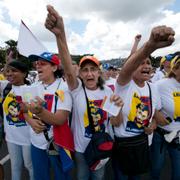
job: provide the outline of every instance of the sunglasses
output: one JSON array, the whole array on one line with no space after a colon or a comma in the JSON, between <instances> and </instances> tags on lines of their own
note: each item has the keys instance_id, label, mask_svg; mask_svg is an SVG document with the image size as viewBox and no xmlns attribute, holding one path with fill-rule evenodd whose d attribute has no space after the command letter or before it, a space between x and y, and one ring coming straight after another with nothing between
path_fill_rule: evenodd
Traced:
<instances>
[{"instance_id":1,"label":"sunglasses","mask_svg":"<svg viewBox=\"0 0 180 180\"><path fill-rule=\"evenodd\" d=\"M45 61L36 61L35 63L36 67L37 65L42 66L48 65L49 63Z\"/></svg>"}]
</instances>

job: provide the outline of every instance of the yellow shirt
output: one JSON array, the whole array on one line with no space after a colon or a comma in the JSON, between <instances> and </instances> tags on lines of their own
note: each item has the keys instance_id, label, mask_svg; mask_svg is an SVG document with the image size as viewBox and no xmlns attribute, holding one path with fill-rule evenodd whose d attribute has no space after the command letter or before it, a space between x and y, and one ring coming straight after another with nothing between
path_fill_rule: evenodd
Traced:
<instances>
[{"instance_id":1,"label":"yellow shirt","mask_svg":"<svg viewBox=\"0 0 180 180\"><path fill-rule=\"evenodd\" d=\"M5 80L5 78L3 74L0 74L0 80Z\"/></svg>"}]
</instances>

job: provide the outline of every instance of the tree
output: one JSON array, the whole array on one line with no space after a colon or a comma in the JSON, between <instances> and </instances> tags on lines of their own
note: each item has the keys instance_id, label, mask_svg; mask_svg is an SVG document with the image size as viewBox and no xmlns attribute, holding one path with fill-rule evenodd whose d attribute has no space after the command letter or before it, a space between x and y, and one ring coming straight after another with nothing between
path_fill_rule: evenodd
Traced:
<instances>
[{"instance_id":1,"label":"tree","mask_svg":"<svg viewBox=\"0 0 180 180\"><path fill-rule=\"evenodd\" d=\"M150 59L151 59L152 66L157 68L158 67L160 66L160 61L162 57L160 56L156 57L152 57L152 55Z\"/></svg>"},{"instance_id":2,"label":"tree","mask_svg":"<svg viewBox=\"0 0 180 180\"><path fill-rule=\"evenodd\" d=\"M17 49L17 41L15 41L11 39L7 41L5 41L6 46L2 48L1 46L0 49L0 64L1 68L4 67L5 63L10 60L14 59L18 59L18 60L23 62L27 64L31 69L32 66L30 60L26 57L20 54L19 53Z\"/></svg>"},{"instance_id":3,"label":"tree","mask_svg":"<svg viewBox=\"0 0 180 180\"><path fill-rule=\"evenodd\" d=\"M5 41L6 45L7 43L6 50L7 54L7 58L9 57L10 58L17 59L19 54L17 48L17 41L15 41L11 39L12 40ZM6 59L8 60L10 59Z\"/></svg>"},{"instance_id":4,"label":"tree","mask_svg":"<svg viewBox=\"0 0 180 180\"><path fill-rule=\"evenodd\" d=\"M0 48L0 67L1 69L4 65L6 61L5 58L6 60L6 49L1 47Z\"/></svg>"}]
</instances>

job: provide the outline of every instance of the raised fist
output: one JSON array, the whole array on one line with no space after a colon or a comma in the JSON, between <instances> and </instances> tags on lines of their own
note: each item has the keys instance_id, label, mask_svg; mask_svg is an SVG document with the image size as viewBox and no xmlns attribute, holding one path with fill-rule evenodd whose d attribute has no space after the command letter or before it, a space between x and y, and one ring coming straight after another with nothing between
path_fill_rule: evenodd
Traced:
<instances>
[{"instance_id":1,"label":"raised fist","mask_svg":"<svg viewBox=\"0 0 180 180\"><path fill-rule=\"evenodd\" d=\"M139 41L138 42L140 41L142 36L140 35L142 34L137 34L135 37L135 41Z\"/></svg>"},{"instance_id":2,"label":"raised fist","mask_svg":"<svg viewBox=\"0 0 180 180\"><path fill-rule=\"evenodd\" d=\"M161 26L157 26L152 29L150 37L147 43L149 44L147 45L153 49L151 50L156 50L156 49L165 47L169 46L173 43L175 39L174 38L175 33L173 29L171 27Z\"/></svg>"}]
</instances>

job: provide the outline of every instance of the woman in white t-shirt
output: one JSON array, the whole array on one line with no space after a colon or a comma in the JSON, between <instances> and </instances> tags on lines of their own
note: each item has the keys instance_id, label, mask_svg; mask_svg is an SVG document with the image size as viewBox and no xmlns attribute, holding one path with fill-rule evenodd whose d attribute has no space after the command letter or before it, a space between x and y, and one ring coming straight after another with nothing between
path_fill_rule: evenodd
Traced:
<instances>
[{"instance_id":1,"label":"woman in white t-shirt","mask_svg":"<svg viewBox=\"0 0 180 180\"><path fill-rule=\"evenodd\" d=\"M120 179L122 180L130 178L133 179L140 179L139 175L147 171L149 167L149 156L148 139L147 134L151 134L156 126L152 120L152 118L156 110L160 109L160 106L158 106L158 94L154 86L145 82L150 79L151 75L151 68L152 70L151 62L149 57L152 52L158 48L164 47L170 45L174 40L174 32L171 28L163 26L153 28L149 39L140 49L130 56L120 71L119 75L115 89L117 94L121 95L122 98L125 103L122 109L123 123L118 127L114 127L115 138L115 142L113 158L113 167L115 175L115 179Z\"/></svg>"},{"instance_id":2,"label":"woman in white t-shirt","mask_svg":"<svg viewBox=\"0 0 180 180\"><path fill-rule=\"evenodd\" d=\"M155 73L151 79L150 81L153 83L155 83L155 82L160 80L166 77L170 71L170 63L173 58L173 56L174 55L170 54L168 55L167 55L161 58L160 63L160 69L157 71Z\"/></svg>"},{"instance_id":3,"label":"woman in white t-shirt","mask_svg":"<svg viewBox=\"0 0 180 180\"><path fill-rule=\"evenodd\" d=\"M162 168L164 164L165 158L167 151L168 151L171 161L171 168L172 166L171 173L171 179L176 180L180 179L180 143L180 56L175 56L172 61L171 64L171 69L169 74L168 77L158 81L156 84L160 97L162 108L161 106L161 111L166 119L166 125L162 126L158 126L154 133L151 151L152 155L152 168L151 175L152 179L160 179L160 175Z\"/></svg>"},{"instance_id":4,"label":"woman in white t-shirt","mask_svg":"<svg viewBox=\"0 0 180 180\"><path fill-rule=\"evenodd\" d=\"M62 71L60 68L60 60L57 55L53 54L49 52L45 52L39 55L30 55L29 58L33 61L35 61L36 68L40 81L34 85L41 90L42 96L42 100L40 97L36 97L36 99L30 102L24 110L25 111L27 107L34 116L30 116L30 114L26 113L27 120L31 127L31 150L33 167L35 180L49 180L51 177L50 169L52 168L53 173L56 180L62 179L67 180L71 179L70 175L70 171L72 167L73 163L70 156L70 151L73 151L74 149L73 137L69 126L68 125L68 118L71 111L72 105L72 100L67 88L67 85L62 77ZM53 137L57 152L52 149L47 150L48 144Z\"/></svg>"},{"instance_id":5,"label":"woman in white t-shirt","mask_svg":"<svg viewBox=\"0 0 180 180\"><path fill-rule=\"evenodd\" d=\"M33 171L31 158L30 147L30 126L26 122L26 120L23 114L20 110L20 105L22 102L22 94L21 87L28 83L26 79L28 73L28 69L27 65L22 62L18 60L13 60L7 64L6 69L6 76L8 81L0 81L0 89L4 97L3 98L3 115L4 123L5 137L11 162L11 170L12 180L20 180L23 166L23 163L28 170L31 180L33 180Z\"/></svg>"},{"instance_id":6,"label":"woman in white t-shirt","mask_svg":"<svg viewBox=\"0 0 180 180\"><path fill-rule=\"evenodd\" d=\"M47 29L48 29L55 34L64 69L65 75L69 89L70 88L73 99L72 129L74 138L75 148L75 159L77 167L77 178L80 180L85 180L90 178L96 180L104 179L104 166L97 170L91 171L85 159L84 154L85 150L89 143L92 136L92 132L88 118L86 98L85 97L85 93L83 89L82 83L84 84L87 95L88 101L90 107L90 111L95 127L95 131L102 132L106 131L107 124L108 120L108 113L100 108L103 100L105 96L111 96L111 100L115 102L115 105L122 106L122 102L119 96L113 95L111 89L108 87L103 85L103 82L100 75L99 61L95 57L91 56L85 56L80 60L79 67L79 75L82 81L77 77L74 70L73 71L72 62L68 49L62 19L52 6L48 6L48 14L45 25ZM113 120L120 120L120 112Z\"/></svg>"}]
</instances>

